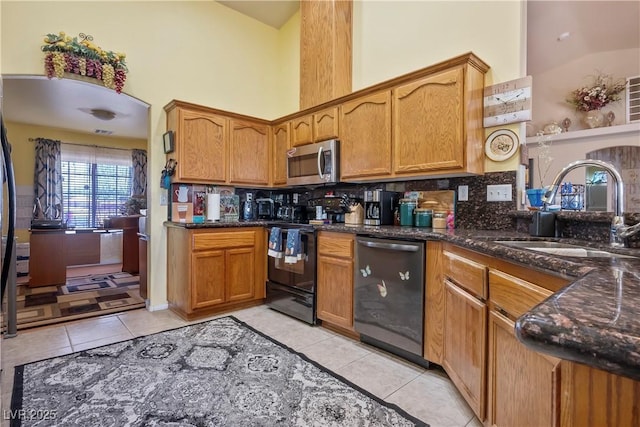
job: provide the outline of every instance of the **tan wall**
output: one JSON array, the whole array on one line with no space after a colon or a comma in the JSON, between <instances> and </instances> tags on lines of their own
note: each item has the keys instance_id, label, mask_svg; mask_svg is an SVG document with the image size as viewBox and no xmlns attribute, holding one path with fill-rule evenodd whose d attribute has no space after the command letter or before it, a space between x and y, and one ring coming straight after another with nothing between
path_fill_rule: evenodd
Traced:
<instances>
[{"instance_id":1,"label":"tan wall","mask_svg":"<svg viewBox=\"0 0 640 427\"><path fill-rule=\"evenodd\" d=\"M1 72L7 74L43 74L41 44L45 33L64 31L68 34L90 33L97 44L106 49L125 52L130 71L124 91L150 104L149 182L154 183L165 163L160 142L166 126L163 106L173 98L270 119L295 111L298 105L299 65L299 37L296 30L300 20L296 14L280 32L212 1L146 2L3 2L1 6ZM358 89L472 50L492 67L487 82L509 80L522 75L522 2L411 1L355 1L354 5L353 88ZM160 186L151 185L149 197L150 233L150 259L155 260L149 277L151 307L162 307L166 302L166 235L162 223L165 218L165 207L160 205ZM514 167L505 162L496 166L500 170Z\"/></svg>"},{"instance_id":2,"label":"tan wall","mask_svg":"<svg viewBox=\"0 0 640 427\"><path fill-rule=\"evenodd\" d=\"M28 139L41 137L58 140L67 143L131 149L137 148L147 150L147 140L127 138L112 138L96 135L80 133L63 130L12 122L6 122L7 136L12 148L11 154L16 178L16 186L33 186L34 180L35 156L35 142ZM29 236L28 229L19 229L15 231L19 242L29 242ZM6 230L7 224L4 220L2 229ZM6 201L5 203L5 216L6 214Z\"/></svg>"}]
</instances>

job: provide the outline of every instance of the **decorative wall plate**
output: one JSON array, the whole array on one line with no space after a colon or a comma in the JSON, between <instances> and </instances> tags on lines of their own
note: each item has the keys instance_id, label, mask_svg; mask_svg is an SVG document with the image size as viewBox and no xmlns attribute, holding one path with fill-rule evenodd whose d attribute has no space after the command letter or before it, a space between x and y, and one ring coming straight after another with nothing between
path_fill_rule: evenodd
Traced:
<instances>
[{"instance_id":1,"label":"decorative wall plate","mask_svg":"<svg viewBox=\"0 0 640 427\"><path fill-rule=\"evenodd\" d=\"M508 159L516 153L519 145L519 140L517 135L512 131L508 129L502 129L492 132L487 139L485 145L485 153L488 158L494 161L503 161Z\"/></svg>"}]
</instances>

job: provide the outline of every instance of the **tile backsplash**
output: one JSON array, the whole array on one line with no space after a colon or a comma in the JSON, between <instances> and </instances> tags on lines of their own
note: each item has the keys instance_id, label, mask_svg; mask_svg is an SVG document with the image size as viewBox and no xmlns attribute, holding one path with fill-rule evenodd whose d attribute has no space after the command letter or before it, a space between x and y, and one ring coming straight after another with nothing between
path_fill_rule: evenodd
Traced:
<instances>
[{"instance_id":1,"label":"tile backsplash","mask_svg":"<svg viewBox=\"0 0 640 427\"><path fill-rule=\"evenodd\" d=\"M345 183L329 186L317 187L313 189L257 190L236 188L236 192L243 201L247 192L253 193L254 197L270 197L280 203L292 203L293 194L298 194L298 204L307 204L314 199L324 197L329 191L338 196L346 194L353 198L362 198L365 190L379 189L398 192L413 191L457 190L459 185L468 185L468 201L456 201L456 227L467 228L492 229L513 229L515 222L507 213L516 209L516 200L508 202L486 202L487 185L498 184L512 184L515 195L516 175L515 171L487 173L482 176L475 176L440 179L431 179L396 182L355 184Z\"/></svg>"}]
</instances>

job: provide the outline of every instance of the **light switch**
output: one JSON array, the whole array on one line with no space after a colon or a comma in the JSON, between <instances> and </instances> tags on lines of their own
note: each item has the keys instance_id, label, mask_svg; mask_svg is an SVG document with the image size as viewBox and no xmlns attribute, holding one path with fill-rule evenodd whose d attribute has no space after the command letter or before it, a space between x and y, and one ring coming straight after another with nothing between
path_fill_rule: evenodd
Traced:
<instances>
[{"instance_id":1,"label":"light switch","mask_svg":"<svg viewBox=\"0 0 640 427\"><path fill-rule=\"evenodd\" d=\"M512 185L508 184L503 185L487 185L487 201L512 201Z\"/></svg>"}]
</instances>

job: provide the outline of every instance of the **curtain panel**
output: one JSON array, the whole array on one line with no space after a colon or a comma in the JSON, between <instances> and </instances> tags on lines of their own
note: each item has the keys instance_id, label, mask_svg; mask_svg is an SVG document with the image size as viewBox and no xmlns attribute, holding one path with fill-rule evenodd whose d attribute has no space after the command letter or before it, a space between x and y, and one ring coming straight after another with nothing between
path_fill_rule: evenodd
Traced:
<instances>
[{"instance_id":1,"label":"curtain panel","mask_svg":"<svg viewBox=\"0 0 640 427\"><path fill-rule=\"evenodd\" d=\"M59 219L63 218L62 205L62 182L61 159L61 142L57 140L53 140L44 138L36 138L35 159L34 188L35 202L38 209L34 210L34 219Z\"/></svg>"},{"instance_id":2,"label":"curtain panel","mask_svg":"<svg viewBox=\"0 0 640 427\"><path fill-rule=\"evenodd\" d=\"M146 195L147 179L147 155L146 150L134 149L133 148L131 157L133 170L132 173L132 196Z\"/></svg>"}]
</instances>

